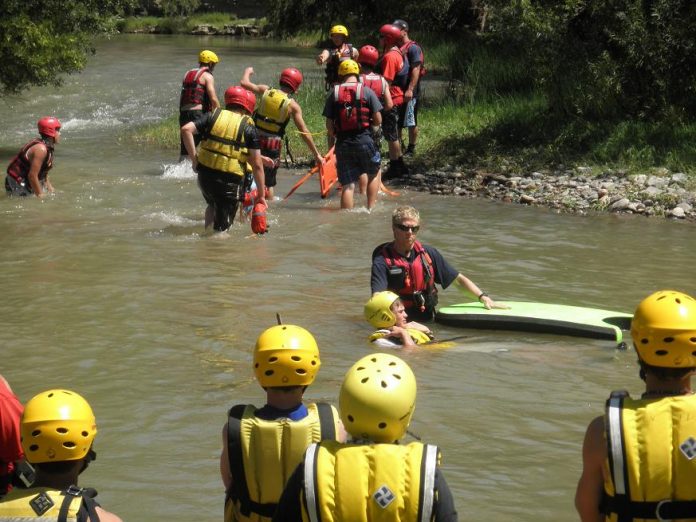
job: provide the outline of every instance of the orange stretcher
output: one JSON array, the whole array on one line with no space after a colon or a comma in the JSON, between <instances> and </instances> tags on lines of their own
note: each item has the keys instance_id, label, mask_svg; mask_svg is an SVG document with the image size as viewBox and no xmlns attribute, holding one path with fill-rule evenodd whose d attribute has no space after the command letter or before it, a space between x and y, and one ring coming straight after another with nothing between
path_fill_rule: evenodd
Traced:
<instances>
[{"instance_id":1,"label":"orange stretcher","mask_svg":"<svg viewBox=\"0 0 696 522\"><path fill-rule=\"evenodd\" d=\"M336 159L334 151L334 147L332 147L324 157L324 164L320 166L314 166L295 184L284 198L284 200L288 198L315 173L319 172L319 178L321 197L326 198L329 194L332 187L338 182L336 166Z\"/></svg>"}]
</instances>

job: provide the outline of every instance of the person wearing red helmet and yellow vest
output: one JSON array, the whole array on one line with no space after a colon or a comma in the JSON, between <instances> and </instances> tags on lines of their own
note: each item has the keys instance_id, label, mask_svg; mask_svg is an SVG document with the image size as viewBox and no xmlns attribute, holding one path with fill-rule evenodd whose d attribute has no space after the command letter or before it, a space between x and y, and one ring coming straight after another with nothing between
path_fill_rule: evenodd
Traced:
<instances>
[{"instance_id":1,"label":"person wearing red helmet and yellow vest","mask_svg":"<svg viewBox=\"0 0 696 522\"><path fill-rule=\"evenodd\" d=\"M251 77L254 73L253 67L246 67L240 82L241 86L255 93L260 99L258 106L253 116L258 132L264 169L266 186L271 197L273 196L273 188L277 183L276 177L279 166L283 138L287 124L292 119L303 140L312 153L317 164L321 164L324 160L313 140L312 135L305 123L300 105L291 96L297 92L303 80L303 75L299 70L293 67L286 68L281 72L279 80L279 88L273 88L268 85L251 82Z\"/></svg>"},{"instance_id":2,"label":"person wearing red helmet and yellow vest","mask_svg":"<svg viewBox=\"0 0 696 522\"><path fill-rule=\"evenodd\" d=\"M338 179L342 186L341 201L341 209L352 209L354 204L353 197L356 183L363 177L367 178L367 208L372 209L376 203L380 182L380 171L381 157L371 136L371 128L378 128L381 123L381 104L372 90L358 81L359 75L359 66L354 60L346 60L339 65L339 75L340 81L327 96L323 112L328 134L336 139L335 149Z\"/></svg>"},{"instance_id":3,"label":"person wearing red helmet and yellow vest","mask_svg":"<svg viewBox=\"0 0 696 522\"><path fill-rule=\"evenodd\" d=\"M309 445L304 458L290 478L279 502L274 521L295 522L305 521L324 522L418 522L423 521L456 522L457 515L451 493L440 468L440 452L437 446L418 442L404 443L400 441L407 432L416 404L416 378L410 367L401 359L391 354L375 353L358 360L346 373L339 394L339 412L350 437L349 442L326 441Z\"/></svg>"},{"instance_id":4,"label":"person wearing red helmet and yellow vest","mask_svg":"<svg viewBox=\"0 0 696 522\"><path fill-rule=\"evenodd\" d=\"M180 132L194 169L198 174L198 183L207 205L205 216L205 228L212 224L215 231L226 231L232 225L242 194L242 187L249 164L258 190L257 203L265 205L265 192L264 175L257 133L251 115L254 110L256 99L252 92L240 86L231 86L225 92L225 109L217 109L210 113L204 113L195 120L182 126ZM195 133L203 135L197 152L194 140Z\"/></svg>"},{"instance_id":5,"label":"person wearing red helmet and yellow vest","mask_svg":"<svg viewBox=\"0 0 696 522\"><path fill-rule=\"evenodd\" d=\"M318 347L311 333L299 326L281 324L267 329L258 337L254 351L253 363L256 379L266 392L266 404L261 408L243 404L230 408L222 433L223 449L220 458L221 477L226 490L225 521L268 521L272 516L289 475L301 460L305 449L312 443L324 440L345 440L345 435L335 408L325 403L303 403L303 396L307 387L313 383L321 364Z\"/></svg>"},{"instance_id":6,"label":"person wearing red helmet and yellow vest","mask_svg":"<svg viewBox=\"0 0 696 522\"><path fill-rule=\"evenodd\" d=\"M587 427L582 452L583 470L576 489L575 504L583 522L596 521L624 522L650 520L696 520L696 398L690 381L696 370L696 299L679 291L665 290L653 293L639 303L631 323L631 334L640 369L640 376L645 386L640 398L633 398L625 391L613 392L607 401L605 415L595 418Z\"/></svg>"},{"instance_id":7,"label":"person wearing red helmet and yellow vest","mask_svg":"<svg viewBox=\"0 0 696 522\"><path fill-rule=\"evenodd\" d=\"M26 403L20 423L21 440L26 460L34 466L35 476L28 489L14 488L0 500L0 521L46 522L54 520L58 522L121 522L121 518L103 509L95 499L96 491L91 488L81 488L77 486L79 476L97 456L92 447L97 431L95 416L88 402L76 392L63 389L51 389L38 394Z\"/></svg>"},{"instance_id":8,"label":"person wearing red helmet and yellow vest","mask_svg":"<svg viewBox=\"0 0 696 522\"><path fill-rule=\"evenodd\" d=\"M199 53L199 67L188 70L183 79L180 97L179 127L195 120L204 112L209 112L221 106L215 90L213 71L219 60L217 54L209 50L204 50ZM183 140L180 145L180 161L188 155ZM197 147L200 140L200 135L193 138Z\"/></svg>"},{"instance_id":9,"label":"person wearing red helmet and yellow vest","mask_svg":"<svg viewBox=\"0 0 696 522\"><path fill-rule=\"evenodd\" d=\"M56 117L42 117L37 124L40 138L36 138L25 144L8 165L5 186L7 194L13 196L27 196L33 194L37 197L42 198L48 193L53 193L55 190L50 181L48 174L53 166L53 158L55 145L60 141L61 122Z\"/></svg>"}]
</instances>

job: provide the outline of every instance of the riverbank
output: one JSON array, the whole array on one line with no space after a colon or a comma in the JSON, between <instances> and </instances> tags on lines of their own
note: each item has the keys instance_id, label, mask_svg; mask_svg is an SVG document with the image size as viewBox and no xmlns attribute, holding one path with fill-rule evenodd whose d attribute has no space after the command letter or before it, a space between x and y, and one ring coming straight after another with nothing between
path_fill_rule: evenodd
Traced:
<instances>
[{"instance_id":1,"label":"riverbank","mask_svg":"<svg viewBox=\"0 0 696 522\"><path fill-rule=\"evenodd\" d=\"M672 173L664 167L653 174L630 174L626 172L607 170L596 174L591 167L571 167L559 166L555 169L524 172L514 171L493 173L483 169L458 167L453 165L447 165L436 169L415 168L405 177L387 182L391 186L406 186L415 190L440 195L457 195L470 198L479 197L532 206L543 206L562 212L583 214L592 211L634 214L680 219L696 222L696 191L692 180L683 172Z\"/></svg>"}]
</instances>

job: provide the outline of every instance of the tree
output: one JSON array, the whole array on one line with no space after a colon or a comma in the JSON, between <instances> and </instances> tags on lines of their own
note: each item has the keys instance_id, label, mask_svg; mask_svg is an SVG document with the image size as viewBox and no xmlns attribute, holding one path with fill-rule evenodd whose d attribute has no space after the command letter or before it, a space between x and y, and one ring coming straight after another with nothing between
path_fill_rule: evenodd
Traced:
<instances>
[{"instance_id":1,"label":"tree","mask_svg":"<svg viewBox=\"0 0 696 522\"><path fill-rule=\"evenodd\" d=\"M188 16L194 12L200 5L200 0L161 0L160 4L164 15L168 17L181 17Z\"/></svg>"},{"instance_id":2,"label":"tree","mask_svg":"<svg viewBox=\"0 0 696 522\"><path fill-rule=\"evenodd\" d=\"M113 16L132 4L130 0L3 0L0 9L0 61L3 65L3 73L0 77L0 95L16 94L33 85L60 85L62 81L61 75L79 71L84 68L88 53L94 52L91 40L94 35L108 31Z\"/></svg>"}]
</instances>

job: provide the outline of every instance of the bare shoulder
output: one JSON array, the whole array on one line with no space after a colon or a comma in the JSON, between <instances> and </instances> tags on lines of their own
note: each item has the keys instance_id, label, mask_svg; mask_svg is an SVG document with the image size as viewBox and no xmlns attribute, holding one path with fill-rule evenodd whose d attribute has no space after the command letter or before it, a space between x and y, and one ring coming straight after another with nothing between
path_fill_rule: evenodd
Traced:
<instances>
[{"instance_id":1,"label":"bare shoulder","mask_svg":"<svg viewBox=\"0 0 696 522\"><path fill-rule=\"evenodd\" d=\"M596 459L603 460L606 454L605 429L605 425L604 416L598 416L591 421L588 426L585 435L583 449L587 456L594 456Z\"/></svg>"},{"instance_id":2,"label":"bare shoulder","mask_svg":"<svg viewBox=\"0 0 696 522\"><path fill-rule=\"evenodd\" d=\"M121 518L113 513L107 511L100 507L96 507L96 511L98 515L101 522L123 522Z\"/></svg>"}]
</instances>

